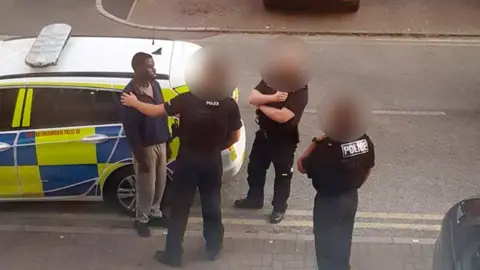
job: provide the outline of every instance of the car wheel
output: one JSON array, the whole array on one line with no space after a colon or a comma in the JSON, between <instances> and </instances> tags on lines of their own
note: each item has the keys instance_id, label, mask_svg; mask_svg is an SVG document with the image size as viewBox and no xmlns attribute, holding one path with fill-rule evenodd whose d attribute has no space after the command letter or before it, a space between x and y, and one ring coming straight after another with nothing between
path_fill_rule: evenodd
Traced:
<instances>
[{"instance_id":1,"label":"car wheel","mask_svg":"<svg viewBox=\"0 0 480 270\"><path fill-rule=\"evenodd\" d=\"M115 208L128 215L133 216L135 211L136 203L135 175L132 165L128 165L120 168L115 171L108 177L103 189L103 197L105 202L109 205Z\"/></svg>"},{"instance_id":2,"label":"car wheel","mask_svg":"<svg viewBox=\"0 0 480 270\"><path fill-rule=\"evenodd\" d=\"M360 1L358 0L359 1L346 2L342 2L340 7L341 11L349 13L354 13L358 11L360 7Z\"/></svg>"},{"instance_id":3,"label":"car wheel","mask_svg":"<svg viewBox=\"0 0 480 270\"><path fill-rule=\"evenodd\" d=\"M107 179L103 189L103 197L105 202L109 205L127 215L132 216L134 215L136 207L136 195L135 180L136 182L133 166L129 165L120 168L112 173ZM162 201L162 208L164 208L167 203L166 197L167 193L167 189L166 188L164 195L164 201ZM167 187L171 178L169 174L167 177Z\"/></svg>"}]
</instances>

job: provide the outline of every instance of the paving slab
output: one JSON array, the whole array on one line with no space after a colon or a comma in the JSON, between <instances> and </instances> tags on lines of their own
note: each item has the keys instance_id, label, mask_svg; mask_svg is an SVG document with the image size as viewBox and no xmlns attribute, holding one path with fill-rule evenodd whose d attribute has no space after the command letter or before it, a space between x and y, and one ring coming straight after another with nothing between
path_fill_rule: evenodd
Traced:
<instances>
[{"instance_id":1,"label":"paving slab","mask_svg":"<svg viewBox=\"0 0 480 270\"><path fill-rule=\"evenodd\" d=\"M261 0L137 0L130 4L130 0L97 0L98 7L112 14L125 2L130 9L126 16L114 16L117 21L139 27L146 27L157 26L163 29L183 29L188 28L192 31L202 31L206 30L221 31L254 32L265 31L329 33L412 34L435 35L480 35L480 2L471 0L448 1L422 0L401 1L397 0L362 0L360 11L354 14L347 14L310 11L288 12L269 12L264 9ZM115 3L117 7L110 12L108 7Z\"/></svg>"}]
</instances>

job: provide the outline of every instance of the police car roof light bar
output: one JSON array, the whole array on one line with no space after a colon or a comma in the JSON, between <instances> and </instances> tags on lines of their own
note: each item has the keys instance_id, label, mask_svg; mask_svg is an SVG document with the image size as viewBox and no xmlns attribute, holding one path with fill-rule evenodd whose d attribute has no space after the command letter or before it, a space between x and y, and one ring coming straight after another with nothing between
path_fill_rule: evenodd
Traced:
<instances>
[{"instance_id":1,"label":"police car roof light bar","mask_svg":"<svg viewBox=\"0 0 480 270\"><path fill-rule=\"evenodd\" d=\"M25 63L30 66L34 68L45 67L52 65L56 65L58 61L59 57L71 35L72 27L67 24L60 23L58 24L53 24L45 26L41 31L35 41L25 59Z\"/></svg>"}]
</instances>

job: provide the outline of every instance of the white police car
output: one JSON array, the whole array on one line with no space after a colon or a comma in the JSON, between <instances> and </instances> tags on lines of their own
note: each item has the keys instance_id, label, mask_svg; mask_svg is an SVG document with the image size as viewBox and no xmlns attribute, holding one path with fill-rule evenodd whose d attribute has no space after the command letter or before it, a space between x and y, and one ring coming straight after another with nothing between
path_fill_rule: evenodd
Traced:
<instances>
[{"instance_id":1,"label":"white police car","mask_svg":"<svg viewBox=\"0 0 480 270\"><path fill-rule=\"evenodd\" d=\"M156 40L136 38L84 37L71 36L71 26L64 24L54 24L45 27L36 38L13 38L0 41L0 200L39 200L90 199L101 198L130 212L135 207L135 192L131 153L118 117L118 96L133 75L130 63L133 55L140 51L152 54L156 64L157 79L162 88L162 93L166 101L189 89L185 84L184 71L188 57L201 47L189 42L170 40ZM245 149L245 131L242 127L241 140L222 153L225 179L234 176L242 166ZM168 164L168 176L170 179L174 166L179 144L177 137L171 142L172 156ZM179 119L169 116L169 125L174 128ZM238 91L234 91L234 98L238 100Z\"/></svg>"}]
</instances>

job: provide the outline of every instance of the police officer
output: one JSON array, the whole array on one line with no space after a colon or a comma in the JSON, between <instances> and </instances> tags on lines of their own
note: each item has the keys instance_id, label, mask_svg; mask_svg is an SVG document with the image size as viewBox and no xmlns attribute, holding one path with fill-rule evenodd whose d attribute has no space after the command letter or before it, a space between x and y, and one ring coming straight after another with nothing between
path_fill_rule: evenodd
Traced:
<instances>
[{"instance_id":1,"label":"police officer","mask_svg":"<svg viewBox=\"0 0 480 270\"><path fill-rule=\"evenodd\" d=\"M203 67L202 72L206 72L207 82L201 86L206 91L191 91L177 96L164 105L154 105L140 102L132 95L126 94L122 95L122 103L150 116L167 115L171 116L180 114L180 122L178 133L181 143L175 166L171 188L174 197L169 218L165 251L158 251L155 256L159 262L171 266L178 267L182 265L183 239L191 206L198 186L200 195L204 225L204 234L208 259L215 260L219 254L222 248L224 229L221 218L221 203L220 193L223 168L221 157L221 151L227 148L239 140L242 124L237 103L230 97L223 95L219 95L215 88L219 86L218 79L222 77L225 68L222 63L224 59L220 57L213 60Z\"/></svg>"},{"instance_id":2,"label":"police officer","mask_svg":"<svg viewBox=\"0 0 480 270\"><path fill-rule=\"evenodd\" d=\"M266 180L266 173L272 162L275 169L274 196L272 201L273 210L270 216L270 223L276 224L282 221L287 208L287 201L289 197L294 163L294 155L299 139L298 125L308 101L308 86L304 84L299 84L299 70L298 63L289 58L280 58L274 69L263 75L269 78L260 82L250 94L249 103L258 107L256 111L259 128L255 136L249 159L247 180L249 188L246 198L235 201L235 207L247 209L262 209L264 200L264 188Z\"/></svg>"},{"instance_id":3,"label":"police officer","mask_svg":"<svg viewBox=\"0 0 480 270\"><path fill-rule=\"evenodd\" d=\"M327 135L313 139L312 143L299 159L297 163L297 168L301 173L305 173L312 179L313 185L317 192L315 199L313 218L317 262L319 270L350 270L349 265L351 242L358 202L358 189L363 185L375 163L374 146L368 135L362 132L362 127L358 126L356 103L346 97L335 102L334 107L327 116L329 124L324 130Z\"/></svg>"}]
</instances>

